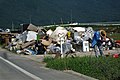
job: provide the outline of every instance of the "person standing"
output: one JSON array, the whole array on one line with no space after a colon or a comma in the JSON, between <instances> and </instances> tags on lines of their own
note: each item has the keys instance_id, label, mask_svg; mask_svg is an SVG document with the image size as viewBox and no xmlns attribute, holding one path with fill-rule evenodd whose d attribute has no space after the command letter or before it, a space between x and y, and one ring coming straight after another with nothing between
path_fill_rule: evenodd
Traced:
<instances>
[{"instance_id":1,"label":"person standing","mask_svg":"<svg viewBox=\"0 0 120 80\"><path fill-rule=\"evenodd\" d=\"M99 52L101 56L104 56L102 48L102 43L105 41L106 37L106 32L103 30L99 30L101 31L95 31L94 34L92 41L92 47L94 48L95 56L98 57L99 57L99 53L98 55Z\"/></svg>"}]
</instances>

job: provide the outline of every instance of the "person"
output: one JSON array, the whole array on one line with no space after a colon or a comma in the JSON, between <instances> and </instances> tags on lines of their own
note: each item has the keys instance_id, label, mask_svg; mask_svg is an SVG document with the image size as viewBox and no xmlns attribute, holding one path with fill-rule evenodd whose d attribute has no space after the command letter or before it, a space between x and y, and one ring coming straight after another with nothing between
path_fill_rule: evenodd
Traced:
<instances>
[{"instance_id":1,"label":"person","mask_svg":"<svg viewBox=\"0 0 120 80\"><path fill-rule=\"evenodd\" d=\"M105 41L106 37L106 32L103 30L99 30L101 31L96 31L95 30L94 35L92 39L92 47L94 48L95 56L98 57L99 57L98 52L99 52L101 56L104 56L102 48L102 43Z\"/></svg>"}]
</instances>

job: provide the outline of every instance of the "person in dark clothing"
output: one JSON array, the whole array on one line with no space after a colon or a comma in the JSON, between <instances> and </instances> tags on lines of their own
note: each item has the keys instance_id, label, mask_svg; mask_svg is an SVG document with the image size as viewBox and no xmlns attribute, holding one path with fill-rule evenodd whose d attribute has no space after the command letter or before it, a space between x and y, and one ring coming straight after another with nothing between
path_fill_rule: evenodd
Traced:
<instances>
[{"instance_id":1,"label":"person in dark clothing","mask_svg":"<svg viewBox=\"0 0 120 80\"><path fill-rule=\"evenodd\" d=\"M42 41L36 41L35 45L35 49L37 54L44 54L45 50L46 52L45 46L40 42Z\"/></svg>"}]
</instances>

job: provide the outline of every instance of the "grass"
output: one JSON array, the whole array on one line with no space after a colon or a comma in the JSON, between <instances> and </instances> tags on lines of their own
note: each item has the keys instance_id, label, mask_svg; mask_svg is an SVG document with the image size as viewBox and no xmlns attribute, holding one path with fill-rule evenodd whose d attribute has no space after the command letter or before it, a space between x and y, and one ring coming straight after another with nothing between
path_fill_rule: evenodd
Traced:
<instances>
[{"instance_id":1,"label":"grass","mask_svg":"<svg viewBox=\"0 0 120 80\"><path fill-rule=\"evenodd\" d=\"M120 40L120 33L114 33L112 34L108 34L109 37L114 39L115 40Z\"/></svg>"},{"instance_id":2,"label":"grass","mask_svg":"<svg viewBox=\"0 0 120 80\"><path fill-rule=\"evenodd\" d=\"M102 57L98 58L94 57L78 57L74 58L70 58L56 59L51 58L46 61L47 65L45 66L47 67L58 70L72 70L86 75L96 78L100 80L116 80L120 79L120 58L114 59L116 58L108 57Z\"/></svg>"}]
</instances>

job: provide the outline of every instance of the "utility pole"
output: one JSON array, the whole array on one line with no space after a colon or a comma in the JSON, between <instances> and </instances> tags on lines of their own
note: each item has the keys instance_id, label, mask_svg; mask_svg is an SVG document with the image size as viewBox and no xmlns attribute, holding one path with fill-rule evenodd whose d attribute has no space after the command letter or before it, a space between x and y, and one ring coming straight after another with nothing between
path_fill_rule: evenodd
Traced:
<instances>
[{"instance_id":1,"label":"utility pole","mask_svg":"<svg viewBox=\"0 0 120 80\"><path fill-rule=\"evenodd\" d=\"M61 17L61 24L63 24L63 21Z\"/></svg>"},{"instance_id":2,"label":"utility pole","mask_svg":"<svg viewBox=\"0 0 120 80\"><path fill-rule=\"evenodd\" d=\"M73 15L72 15L72 9L70 13L71 13L70 15L71 21L72 24L72 19Z\"/></svg>"},{"instance_id":3,"label":"utility pole","mask_svg":"<svg viewBox=\"0 0 120 80\"><path fill-rule=\"evenodd\" d=\"M12 31L14 31L14 25L12 20Z\"/></svg>"}]
</instances>

